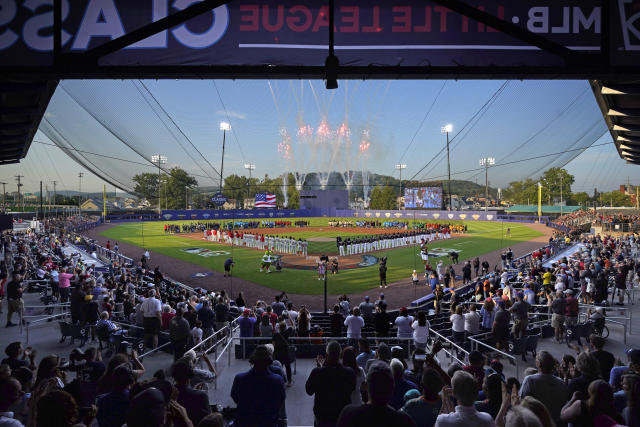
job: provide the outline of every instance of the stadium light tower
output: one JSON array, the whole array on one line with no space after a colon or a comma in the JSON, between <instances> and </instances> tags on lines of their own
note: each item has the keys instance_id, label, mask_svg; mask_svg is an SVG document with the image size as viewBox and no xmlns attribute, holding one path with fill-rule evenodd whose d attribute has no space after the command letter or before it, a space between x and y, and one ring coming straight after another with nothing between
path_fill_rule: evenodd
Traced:
<instances>
[{"instance_id":1,"label":"stadium light tower","mask_svg":"<svg viewBox=\"0 0 640 427\"><path fill-rule=\"evenodd\" d=\"M168 159L167 156L161 155L152 155L151 160L153 164L157 165L158 169L158 213L161 214L161 168L163 164L166 164Z\"/></svg>"},{"instance_id":2,"label":"stadium light tower","mask_svg":"<svg viewBox=\"0 0 640 427\"><path fill-rule=\"evenodd\" d=\"M445 133L446 135L447 160L448 180L449 205L449 210L452 210L453 206L452 205L451 180L450 165L450 158L449 137L449 133L451 133L453 129L452 124L448 124L441 127L441 133Z\"/></svg>"},{"instance_id":3,"label":"stadium light tower","mask_svg":"<svg viewBox=\"0 0 640 427\"><path fill-rule=\"evenodd\" d=\"M402 170L407 168L407 165L405 164L396 164L395 167L395 169L399 170L400 189L400 197L402 197Z\"/></svg>"},{"instance_id":4,"label":"stadium light tower","mask_svg":"<svg viewBox=\"0 0 640 427\"><path fill-rule=\"evenodd\" d=\"M250 186L252 175L252 170L255 170L256 167L255 164L247 163L245 163L243 167L249 171L249 176L248 187L247 185L248 191L247 198L250 199Z\"/></svg>"},{"instance_id":5,"label":"stadium light tower","mask_svg":"<svg viewBox=\"0 0 640 427\"><path fill-rule=\"evenodd\" d=\"M219 129L223 131L222 157L221 160L220 175L220 179L219 192L222 193L223 183L223 173L224 157L226 137L226 131L230 131L231 127L229 123L224 121L220 123Z\"/></svg>"},{"instance_id":6,"label":"stadium light tower","mask_svg":"<svg viewBox=\"0 0 640 427\"><path fill-rule=\"evenodd\" d=\"M81 210L82 196L81 197L82 187L82 179L84 175L81 171L78 175L79 181L79 187L78 202L78 206L79 210Z\"/></svg>"},{"instance_id":7,"label":"stadium light tower","mask_svg":"<svg viewBox=\"0 0 640 427\"><path fill-rule=\"evenodd\" d=\"M480 165L485 167L485 172L485 213L488 209L488 203L489 199L488 190L488 168L495 165L495 158L489 157L484 158L480 159Z\"/></svg>"}]
</instances>

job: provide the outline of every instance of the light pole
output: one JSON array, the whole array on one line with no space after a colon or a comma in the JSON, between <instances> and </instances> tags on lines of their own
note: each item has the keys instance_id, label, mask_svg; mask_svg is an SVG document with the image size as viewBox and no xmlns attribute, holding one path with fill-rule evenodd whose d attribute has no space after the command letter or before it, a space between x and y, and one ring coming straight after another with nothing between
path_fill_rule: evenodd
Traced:
<instances>
[{"instance_id":1,"label":"light pole","mask_svg":"<svg viewBox=\"0 0 640 427\"><path fill-rule=\"evenodd\" d=\"M484 158L480 159L480 165L485 167L485 212L487 212L488 208L489 197L488 188L488 168L491 166L495 165L495 158L489 157Z\"/></svg>"},{"instance_id":2,"label":"light pole","mask_svg":"<svg viewBox=\"0 0 640 427\"><path fill-rule=\"evenodd\" d=\"M245 163L243 167L249 171L249 179L247 189L248 189L247 198L250 199L250 186L252 175L252 170L255 170L256 167L255 164L247 163Z\"/></svg>"},{"instance_id":3,"label":"light pole","mask_svg":"<svg viewBox=\"0 0 640 427\"><path fill-rule=\"evenodd\" d=\"M151 162L158 167L158 213L161 214L161 169L162 165L167 163L168 159L167 156L161 155L152 155Z\"/></svg>"},{"instance_id":4,"label":"light pole","mask_svg":"<svg viewBox=\"0 0 640 427\"><path fill-rule=\"evenodd\" d=\"M2 183L3 189L2 200L2 204L3 210L6 210L5 198L6 194L6 186L7 182L0 182L1 185Z\"/></svg>"},{"instance_id":5,"label":"light pole","mask_svg":"<svg viewBox=\"0 0 640 427\"><path fill-rule=\"evenodd\" d=\"M226 131L228 131L232 128L228 122L220 122L220 128L223 132L222 156L221 159L220 175L220 179L219 192L222 193L223 185L223 175L224 157L226 138Z\"/></svg>"},{"instance_id":6,"label":"light pole","mask_svg":"<svg viewBox=\"0 0 640 427\"><path fill-rule=\"evenodd\" d=\"M396 164L395 167L395 169L399 170L400 188L400 199L402 196L402 170L407 168L407 165L405 164ZM398 203L398 208L400 208L400 203Z\"/></svg>"},{"instance_id":7,"label":"light pole","mask_svg":"<svg viewBox=\"0 0 640 427\"><path fill-rule=\"evenodd\" d=\"M79 212L81 209L81 199L82 201L81 193L81 189L82 179L84 174L81 172L78 174L79 182L78 206Z\"/></svg>"},{"instance_id":8,"label":"light pole","mask_svg":"<svg viewBox=\"0 0 640 427\"><path fill-rule=\"evenodd\" d=\"M449 205L449 210L452 210L452 201L451 184L450 161L449 135L453 128L451 123L441 127L441 133L445 133L446 135L447 160L448 180Z\"/></svg>"}]
</instances>

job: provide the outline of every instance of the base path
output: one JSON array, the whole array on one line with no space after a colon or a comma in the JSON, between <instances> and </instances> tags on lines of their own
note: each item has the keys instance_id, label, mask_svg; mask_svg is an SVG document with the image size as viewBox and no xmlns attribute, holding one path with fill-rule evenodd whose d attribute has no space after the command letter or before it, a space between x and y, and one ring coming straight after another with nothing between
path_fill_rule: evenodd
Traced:
<instances>
[{"instance_id":1,"label":"base path","mask_svg":"<svg viewBox=\"0 0 640 427\"><path fill-rule=\"evenodd\" d=\"M279 293L276 289L266 287L237 277L227 278L223 277L223 273L207 269L201 266L184 261L168 256L152 252L149 264L153 268L160 266L163 273L175 280L193 287L200 287L218 291L224 289L230 294L232 289L234 299L241 290L244 294L245 300L253 303L257 300L263 300L268 303L272 302L275 295ZM386 289L374 288L367 291L348 295L354 304L359 304L366 294L376 300L379 292L384 292L388 304L391 309L407 306L415 299L430 294L430 288L421 277L420 285L416 287L411 282L409 269L407 271L407 278L389 285ZM511 247L516 257L526 254L545 245L548 241L554 230L541 224L521 224L545 234L529 241L513 244ZM289 298L298 309L303 304L312 311L321 311L323 307L323 295L289 294ZM115 226L122 225L119 223L109 223L81 233L104 246L109 239L99 234L104 231ZM136 260L140 260L144 252L142 248L119 241L119 252ZM491 266L499 264L502 250L498 250L483 255L480 260L487 260ZM190 276L195 272L210 272L211 276L204 279L195 279ZM337 301L337 295L330 295L328 299L329 310ZM312 281L310 285L322 286L320 281ZM343 228L323 227L319 228L335 230L343 230ZM372 280L372 285L377 285L377 274ZM464 260L460 261L457 270L459 271ZM363 228L358 230L374 231L374 229Z\"/></svg>"}]
</instances>

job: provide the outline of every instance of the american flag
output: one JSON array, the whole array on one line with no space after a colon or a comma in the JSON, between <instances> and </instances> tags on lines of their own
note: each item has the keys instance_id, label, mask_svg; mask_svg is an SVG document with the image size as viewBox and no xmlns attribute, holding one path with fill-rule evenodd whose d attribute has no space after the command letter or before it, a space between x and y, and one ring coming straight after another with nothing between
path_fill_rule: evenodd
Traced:
<instances>
[{"instance_id":1,"label":"american flag","mask_svg":"<svg viewBox=\"0 0 640 427\"><path fill-rule=\"evenodd\" d=\"M276 196L277 195L273 194L260 193L255 195L255 208L276 208Z\"/></svg>"}]
</instances>

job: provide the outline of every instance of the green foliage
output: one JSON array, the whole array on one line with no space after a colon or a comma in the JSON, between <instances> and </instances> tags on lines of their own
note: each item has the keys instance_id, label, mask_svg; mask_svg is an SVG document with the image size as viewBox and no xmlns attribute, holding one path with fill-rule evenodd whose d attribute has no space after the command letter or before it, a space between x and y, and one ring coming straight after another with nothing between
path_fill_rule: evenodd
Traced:
<instances>
[{"instance_id":1,"label":"green foliage","mask_svg":"<svg viewBox=\"0 0 640 427\"><path fill-rule=\"evenodd\" d=\"M571 199L574 205L575 204L580 205L584 205L588 204L591 200L591 198L588 193L584 192L579 192L572 195Z\"/></svg>"},{"instance_id":2,"label":"green foliage","mask_svg":"<svg viewBox=\"0 0 640 427\"><path fill-rule=\"evenodd\" d=\"M537 204L538 192L538 183L542 183L542 204L553 204L556 200L560 201L561 196L564 201L571 200L572 195L571 190L571 186L574 182L574 176L568 173L565 169L557 168L551 168L546 170L539 180L535 180L528 178L522 181L515 181L510 183L508 188L503 191L503 196L505 200L515 204Z\"/></svg>"},{"instance_id":3,"label":"green foliage","mask_svg":"<svg viewBox=\"0 0 640 427\"><path fill-rule=\"evenodd\" d=\"M134 191L140 196L148 200L154 207L158 205L158 200L162 200L162 206L171 209L181 209L185 208L187 187L191 188L197 186L197 181L181 168L175 167L170 170L169 173L161 176L160 181L158 181L158 175L154 173L146 173L135 175L132 180L136 183Z\"/></svg>"},{"instance_id":4,"label":"green foliage","mask_svg":"<svg viewBox=\"0 0 640 427\"><path fill-rule=\"evenodd\" d=\"M370 199L370 209L384 210L397 209L397 195L393 187L387 186L383 187L379 186L375 186L371 192Z\"/></svg>"},{"instance_id":5,"label":"green foliage","mask_svg":"<svg viewBox=\"0 0 640 427\"><path fill-rule=\"evenodd\" d=\"M628 207L633 206L632 201L630 196L622 193L619 191L615 190L610 192L604 193L600 193L598 200L600 206L606 206L621 207L625 206Z\"/></svg>"},{"instance_id":6,"label":"green foliage","mask_svg":"<svg viewBox=\"0 0 640 427\"><path fill-rule=\"evenodd\" d=\"M151 203L155 203L157 206L159 194L158 180L159 176L155 173L141 173L143 174L138 174L133 177L135 184L134 192L140 197L146 199Z\"/></svg>"}]
</instances>

